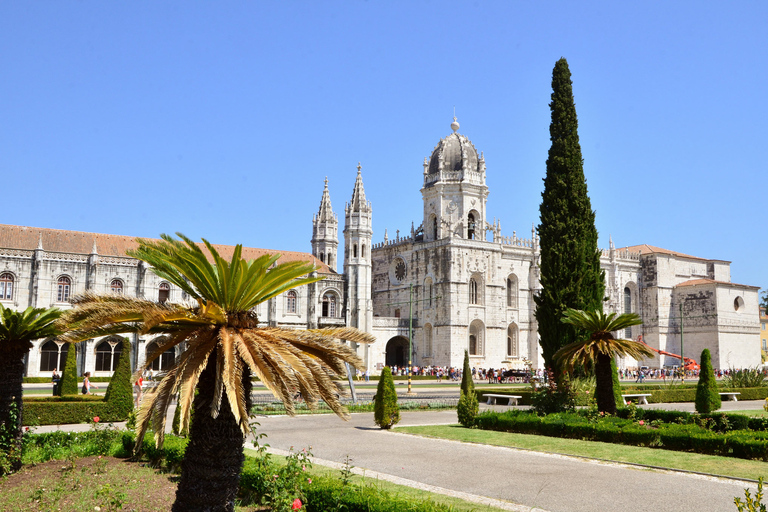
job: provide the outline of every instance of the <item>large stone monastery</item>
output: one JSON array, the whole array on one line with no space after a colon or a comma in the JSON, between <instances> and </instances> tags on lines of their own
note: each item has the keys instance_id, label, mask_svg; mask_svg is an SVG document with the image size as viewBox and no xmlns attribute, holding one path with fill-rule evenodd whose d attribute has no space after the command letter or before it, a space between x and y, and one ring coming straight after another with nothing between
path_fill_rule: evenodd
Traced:
<instances>
[{"instance_id":1,"label":"large stone monastery","mask_svg":"<svg viewBox=\"0 0 768 512\"><path fill-rule=\"evenodd\" d=\"M373 210L366 198L359 164L351 199L344 207L343 273L339 273L339 219L332 209L327 179L318 211L313 218L310 254L247 248L242 253L247 259L278 251L284 260L313 260L325 280L292 290L256 308L263 324L299 328L350 325L374 334L377 342L356 347L371 373L377 373L384 364L407 366L409 345L416 366L460 366L466 349L474 367L521 368L528 362L541 367L533 297L539 288L539 241L534 230L529 238L501 235L500 222L487 222L486 161L453 120L452 133L440 141L423 165L423 216L409 234L373 243ZM715 368L750 367L760 364L758 287L730 283L730 261L695 257L648 245L614 248L612 241L600 260L606 276L606 310L639 313L644 322L621 335L634 338L641 337L656 350L679 355L682 339L685 356L697 359L703 348L710 348ZM134 237L0 225L0 299L6 307L70 307L70 298L85 291L128 294L157 300L180 302L186 299L182 291L157 277L146 264L125 255L135 245ZM115 367L121 344L109 337L78 345L78 370L98 376L108 376ZM62 365L67 346L53 339L37 341L27 358L27 376L47 376ZM158 339L131 334L134 367L144 359ZM620 367L678 365L680 359L661 353L651 360L618 362ZM177 356L172 350L154 362L153 369L163 371ZM217 246L223 255L231 256L232 246Z\"/></svg>"}]
</instances>

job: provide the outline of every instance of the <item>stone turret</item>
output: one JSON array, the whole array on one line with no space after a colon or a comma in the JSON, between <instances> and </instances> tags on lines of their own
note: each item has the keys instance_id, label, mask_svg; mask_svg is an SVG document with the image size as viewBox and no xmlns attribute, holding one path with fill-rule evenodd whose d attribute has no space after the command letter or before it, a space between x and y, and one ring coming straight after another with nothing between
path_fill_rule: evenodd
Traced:
<instances>
[{"instance_id":1,"label":"stone turret","mask_svg":"<svg viewBox=\"0 0 768 512\"><path fill-rule=\"evenodd\" d=\"M313 234L311 242L312 250L313 255L328 265L331 270L335 271L338 257L338 219L332 209L328 187L328 180L326 176L324 188L318 213L313 216Z\"/></svg>"}]
</instances>

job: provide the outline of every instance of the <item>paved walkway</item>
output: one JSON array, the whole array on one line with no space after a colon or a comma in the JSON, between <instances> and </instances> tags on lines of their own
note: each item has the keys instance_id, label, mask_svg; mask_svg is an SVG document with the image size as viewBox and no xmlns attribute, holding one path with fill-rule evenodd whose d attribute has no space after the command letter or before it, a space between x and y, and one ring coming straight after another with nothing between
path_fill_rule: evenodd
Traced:
<instances>
[{"instance_id":1,"label":"paved walkway","mask_svg":"<svg viewBox=\"0 0 768 512\"><path fill-rule=\"evenodd\" d=\"M369 477L391 481L519 512L558 512L650 510L657 512L718 512L734 510L733 497L742 497L745 486L756 490L755 483L667 471L505 448L418 437L380 429L374 425L372 413L353 414L348 423L333 415L303 415L292 418L280 416L258 416L258 432L267 434L266 442L273 453L284 454L292 447L297 450L311 445L316 463L339 468L348 455L356 471ZM457 424L456 411L402 412L400 425ZM763 401L723 402L723 410L760 409ZM89 425L40 426L36 431L65 430L89 430ZM693 404L669 404L668 408L693 409ZM505 409L505 405L490 408Z\"/></svg>"}]
</instances>

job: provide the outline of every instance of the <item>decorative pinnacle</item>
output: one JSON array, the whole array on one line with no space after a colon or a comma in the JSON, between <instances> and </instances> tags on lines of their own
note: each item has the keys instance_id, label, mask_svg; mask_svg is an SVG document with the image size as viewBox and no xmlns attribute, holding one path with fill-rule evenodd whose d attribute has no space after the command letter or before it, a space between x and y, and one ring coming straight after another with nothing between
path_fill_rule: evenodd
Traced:
<instances>
[{"instance_id":1,"label":"decorative pinnacle","mask_svg":"<svg viewBox=\"0 0 768 512\"><path fill-rule=\"evenodd\" d=\"M359 161L357 167L358 175L361 174L361 164Z\"/></svg>"},{"instance_id":2,"label":"decorative pinnacle","mask_svg":"<svg viewBox=\"0 0 768 512\"><path fill-rule=\"evenodd\" d=\"M325 187L327 190L328 186L328 179L326 175L325 180Z\"/></svg>"},{"instance_id":3,"label":"decorative pinnacle","mask_svg":"<svg viewBox=\"0 0 768 512\"><path fill-rule=\"evenodd\" d=\"M460 125L457 121L457 118L454 114L453 121L451 124L451 129L455 132L459 129Z\"/></svg>"}]
</instances>

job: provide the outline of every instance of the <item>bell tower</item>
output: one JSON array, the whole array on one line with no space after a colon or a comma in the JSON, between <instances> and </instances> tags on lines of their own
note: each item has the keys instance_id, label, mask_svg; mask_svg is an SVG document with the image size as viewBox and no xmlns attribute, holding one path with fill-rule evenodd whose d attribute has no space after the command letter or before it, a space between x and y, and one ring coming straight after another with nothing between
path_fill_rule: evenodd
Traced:
<instances>
[{"instance_id":1,"label":"bell tower","mask_svg":"<svg viewBox=\"0 0 768 512\"><path fill-rule=\"evenodd\" d=\"M313 216L313 233L311 242L312 254L323 262L327 264L331 270L336 271L338 250L338 217L333 213L330 198L328 187L328 180L326 176L325 184L318 213Z\"/></svg>"},{"instance_id":2,"label":"bell tower","mask_svg":"<svg viewBox=\"0 0 768 512\"><path fill-rule=\"evenodd\" d=\"M361 172L361 166L358 162L357 175L351 201L345 205L345 217L344 238L345 242L344 257L344 270L347 280L347 325L357 328L366 332L371 332L373 320L371 291L372 287L372 262L371 251L372 229L372 210L370 202L366 201Z\"/></svg>"},{"instance_id":3,"label":"bell tower","mask_svg":"<svg viewBox=\"0 0 768 512\"><path fill-rule=\"evenodd\" d=\"M485 161L482 153L479 154L470 140L458 132L460 126L455 117L450 128L454 131L438 143L429 159L425 158L423 174L424 184L421 190L424 204L424 241L432 241L452 237L476 240L485 240L486 216L486 207L488 192L486 182Z\"/></svg>"}]
</instances>

